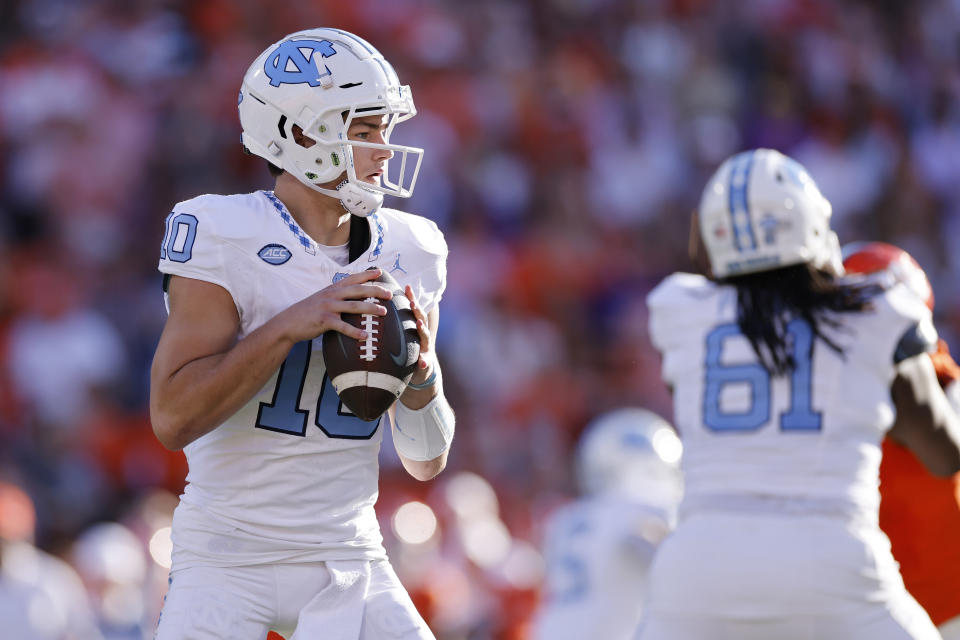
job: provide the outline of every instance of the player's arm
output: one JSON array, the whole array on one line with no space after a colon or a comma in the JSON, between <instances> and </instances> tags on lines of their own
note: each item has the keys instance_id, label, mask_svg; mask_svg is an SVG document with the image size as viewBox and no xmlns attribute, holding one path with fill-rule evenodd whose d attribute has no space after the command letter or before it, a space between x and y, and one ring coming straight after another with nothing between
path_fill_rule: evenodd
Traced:
<instances>
[{"instance_id":1,"label":"player's arm","mask_svg":"<svg viewBox=\"0 0 960 640\"><path fill-rule=\"evenodd\" d=\"M628 522L628 527L620 541L622 547L627 554L643 563L645 569L649 567L658 547L671 531L672 527L666 518L650 513L645 513Z\"/></svg>"},{"instance_id":2,"label":"player's arm","mask_svg":"<svg viewBox=\"0 0 960 640\"><path fill-rule=\"evenodd\" d=\"M273 375L296 342L311 339L331 328L358 339L363 331L343 321L340 314L346 312L385 315L385 308L375 303L361 301L368 297L388 299L391 294L387 288L368 282L380 274L380 270L369 270L347 277L291 306L239 341L240 321L232 296L225 288L205 281L173 276L169 286L169 314L156 351L151 371L150 411L154 432L162 444L172 450L180 449L217 427L253 397Z\"/></svg>"},{"instance_id":3,"label":"player's arm","mask_svg":"<svg viewBox=\"0 0 960 640\"><path fill-rule=\"evenodd\" d=\"M939 384L933 362L928 354L923 353L902 360L897 366L897 373L891 388L891 395L897 410L896 422L887 435L910 449L931 473L941 476L948 476L960 471L960 417L950 406Z\"/></svg>"},{"instance_id":4,"label":"player's arm","mask_svg":"<svg viewBox=\"0 0 960 640\"><path fill-rule=\"evenodd\" d=\"M416 318L421 346L418 368L409 382L415 385L427 385L420 390L409 386L390 410L394 444L403 466L412 477L423 481L431 479L440 473L445 467L454 429L454 415L443 394L442 375L433 348L433 340L439 324L439 309L435 308L425 315L416 302L411 288L407 286L405 292Z\"/></svg>"}]
</instances>

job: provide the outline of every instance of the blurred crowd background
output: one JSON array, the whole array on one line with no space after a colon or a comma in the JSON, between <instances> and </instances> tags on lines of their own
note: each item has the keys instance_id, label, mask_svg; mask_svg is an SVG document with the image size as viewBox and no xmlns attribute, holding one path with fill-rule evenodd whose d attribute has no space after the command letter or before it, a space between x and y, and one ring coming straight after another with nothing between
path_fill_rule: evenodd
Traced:
<instances>
[{"instance_id":1,"label":"blurred crowd background","mask_svg":"<svg viewBox=\"0 0 960 640\"><path fill-rule=\"evenodd\" d=\"M446 234L451 254L438 343L449 398L458 413L457 437L447 472L430 484L409 480L385 447L378 507L389 552L399 572L440 639L522 638L539 594L542 560L538 548L544 516L576 493L570 455L588 419L614 406L644 406L670 418L670 403L646 329L645 295L664 275L689 268L686 251L689 215L710 172L730 153L757 145L777 148L804 163L831 202L841 242L880 239L906 248L934 283L937 327L956 352L960 347L960 2L953 0L550 0L460 2L453 0L7 0L0 5L0 537L20 554L5 552L0 574L56 571L74 595L39 616L53 630L55 611L79 621L85 592L92 618L72 625L75 638L88 623L109 639L150 637L166 584L170 517L187 470L182 454L167 452L153 438L147 411L149 366L165 316L157 263L165 216L176 202L204 193L245 192L273 186L262 160L242 154L235 98L244 70L259 52L288 32L316 26L342 27L373 42L411 86L420 115L398 129L393 139L427 149L414 198L389 205L433 218ZM16 600L0 578L0 612Z\"/></svg>"}]
</instances>

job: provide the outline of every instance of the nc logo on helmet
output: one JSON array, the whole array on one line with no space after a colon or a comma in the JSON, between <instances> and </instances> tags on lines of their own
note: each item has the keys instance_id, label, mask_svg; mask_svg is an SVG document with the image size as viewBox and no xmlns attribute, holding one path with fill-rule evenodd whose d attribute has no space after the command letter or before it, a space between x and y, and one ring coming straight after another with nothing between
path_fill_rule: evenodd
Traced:
<instances>
[{"instance_id":1,"label":"nc logo on helmet","mask_svg":"<svg viewBox=\"0 0 960 640\"><path fill-rule=\"evenodd\" d=\"M313 87L320 86L322 77L331 75L330 70L324 65L325 73L320 73L313 55L318 52L325 58L329 58L337 53L330 41L326 40L289 40L282 43L272 52L267 57L264 64L264 72L270 79L270 85L277 87L283 84L299 84L306 83Z\"/></svg>"}]
</instances>

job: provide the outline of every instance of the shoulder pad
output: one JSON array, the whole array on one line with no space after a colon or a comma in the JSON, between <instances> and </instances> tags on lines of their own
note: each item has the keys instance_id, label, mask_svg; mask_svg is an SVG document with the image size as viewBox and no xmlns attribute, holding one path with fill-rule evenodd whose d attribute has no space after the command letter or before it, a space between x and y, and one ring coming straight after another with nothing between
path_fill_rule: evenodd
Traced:
<instances>
[{"instance_id":1,"label":"shoulder pad","mask_svg":"<svg viewBox=\"0 0 960 640\"><path fill-rule=\"evenodd\" d=\"M218 237L233 241L238 241L259 236L262 232L262 223L264 212L275 215L272 210L267 209L266 204L260 201L256 193L226 195L206 194L178 203L173 209L173 213L189 213L203 221L208 230L215 232Z\"/></svg>"},{"instance_id":2,"label":"shoulder pad","mask_svg":"<svg viewBox=\"0 0 960 640\"><path fill-rule=\"evenodd\" d=\"M387 233L394 235L401 233L405 237L405 241L411 243L429 253L440 256L447 256L448 249L443 233L434 221L422 216L392 209L382 208L379 213L382 213L387 227Z\"/></svg>"},{"instance_id":3,"label":"shoulder pad","mask_svg":"<svg viewBox=\"0 0 960 640\"><path fill-rule=\"evenodd\" d=\"M717 285L702 275L678 272L668 276L653 289L647 296L647 304L649 308L660 308L673 306L691 297L702 298L712 293L716 290Z\"/></svg>"},{"instance_id":4,"label":"shoulder pad","mask_svg":"<svg viewBox=\"0 0 960 640\"><path fill-rule=\"evenodd\" d=\"M226 244L224 236L226 230L233 236L237 227L253 228L251 223L227 224L230 211L242 211L245 215L236 215L239 221L250 220L248 199L244 196L203 195L177 204L166 218L158 268L165 276L176 275L203 280L217 284L232 292L230 284L232 270L225 265L223 254ZM163 283L165 292L169 286L169 277L165 277Z\"/></svg>"},{"instance_id":5,"label":"shoulder pad","mask_svg":"<svg viewBox=\"0 0 960 640\"><path fill-rule=\"evenodd\" d=\"M648 331L652 344L662 353L679 348L687 341L690 331L702 324L715 321L718 307L717 296L722 294L727 289L700 275L685 273L675 273L665 278L646 298L649 315L648 322ZM674 384L669 379L667 384Z\"/></svg>"}]
</instances>

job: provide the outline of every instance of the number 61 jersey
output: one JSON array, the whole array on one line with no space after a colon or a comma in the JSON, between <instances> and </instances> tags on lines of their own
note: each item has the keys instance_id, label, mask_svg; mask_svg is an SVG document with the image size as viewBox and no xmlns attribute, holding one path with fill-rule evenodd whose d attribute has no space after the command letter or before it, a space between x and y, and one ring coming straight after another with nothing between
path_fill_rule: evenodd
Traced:
<instances>
[{"instance_id":1,"label":"number 61 jersey","mask_svg":"<svg viewBox=\"0 0 960 640\"><path fill-rule=\"evenodd\" d=\"M733 286L719 284L698 275L680 273L669 276L647 296L651 340L662 355L663 380L673 388L675 423L684 441L685 511L747 496L811 499L876 519L881 438L894 422L895 412L890 396L898 350L905 335L936 339L928 308L905 288L898 285L873 297L871 311L836 315L843 328L830 330L829 337L845 350L843 356L815 338L810 327L800 319L787 324L788 344L797 366L787 375L771 376L758 360L750 343L737 326L737 292Z\"/></svg>"},{"instance_id":2,"label":"number 61 jersey","mask_svg":"<svg viewBox=\"0 0 960 640\"><path fill-rule=\"evenodd\" d=\"M319 338L296 344L278 371L247 404L221 425L184 448L189 466L186 488L173 520L174 563L179 569L198 564L232 566L290 561L369 559L386 557L374 509L378 491L378 455L384 426L377 420L366 423L343 407L326 374ZM438 304L445 287L447 246L435 223L424 218L385 208L365 219L353 219L353 224L369 224L371 240L368 249L349 265L341 265L308 237L271 191L227 196L206 195L178 204L167 218L159 268L162 273L207 281L230 292L240 317L240 340L291 305L353 273L377 266L392 275L402 286L411 285L418 302L427 313Z\"/></svg>"}]
</instances>

